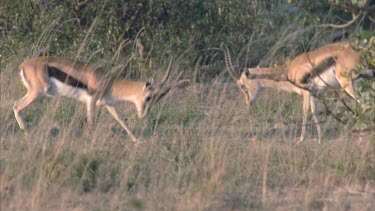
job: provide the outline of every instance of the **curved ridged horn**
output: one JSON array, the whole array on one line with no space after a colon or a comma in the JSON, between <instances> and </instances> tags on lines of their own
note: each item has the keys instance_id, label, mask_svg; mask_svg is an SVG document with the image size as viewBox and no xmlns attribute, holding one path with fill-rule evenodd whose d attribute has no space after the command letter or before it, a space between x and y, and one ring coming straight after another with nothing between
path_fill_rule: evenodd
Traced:
<instances>
[{"instance_id":1,"label":"curved ridged horn","mask_svg":"<svg viewBox=\"0 0 375 211\"><path fill-rule=\"evenodd\" d=\"M231 77L236 81L240 79L239 75L236 73L233 67L232 63L231 58L228 47L226 45L225 48L224 52L225 58L225 63L228 71Z\"/></svg>"},{"instance_id":2,"label":"curved ridged horn","mask_svg":"<svg viewBox=\"0 0 375 211\"><path fill-rule=\"evenodd\" d=\"M171 58L169 63L167 71L163 79L162 80L162 81L159 85L160 88L163 87L163 86L168 79L170 74L172 62L173 59Z\"/></svg>"}]
</instances>

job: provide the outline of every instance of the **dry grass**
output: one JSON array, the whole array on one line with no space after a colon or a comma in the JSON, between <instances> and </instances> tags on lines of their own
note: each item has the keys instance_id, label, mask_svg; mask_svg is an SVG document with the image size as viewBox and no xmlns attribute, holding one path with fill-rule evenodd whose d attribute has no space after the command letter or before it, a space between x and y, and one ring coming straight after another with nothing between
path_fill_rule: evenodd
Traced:
<instances>
[{"instance_id":1,"label":"dry grass","mask_svg":"<svg viewBox=\"0 0 375 211\"><path fill-rule=\"evenodd\" d=\"M374 132L358 134L350 132L331 118L319 117L325 121L322 125L325 136L323 144L319 145L313 140L316 136L314 127L308 126L308 139L300 145L295 144L300 132L301 98L291 94L267 90L258 101L251 118L237 89L232 83L194 84L173 92L161 103L155 107L149 117L143 120L136 119L135 110L130 104L124 104L121 109L123 115L128 116L130 128L146 143L135 145L117 123L103 110L99 115L98 126L92 132L86 128L84 105L67 99L45 99L26 109L25 116L31 128L31 136L26 139L15 121L12 110L13 101L21 97L25 91L16 72L18 57L1 71L0 177L1 210L192 210L246 210L250 209L281 210L321 209L328 210L372 210L375 206L375 151Z\"/></svg>"}]
</instances>

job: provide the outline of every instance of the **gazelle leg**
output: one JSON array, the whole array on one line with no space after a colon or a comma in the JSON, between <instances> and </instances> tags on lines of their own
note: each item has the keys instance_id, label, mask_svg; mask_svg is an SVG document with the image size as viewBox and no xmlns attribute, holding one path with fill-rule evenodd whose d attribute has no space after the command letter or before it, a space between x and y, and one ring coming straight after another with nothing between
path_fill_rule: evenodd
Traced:
<instances>
[{"instance_id":1,"label":"gazelle leg","mask_svg":"<svg viewBox=\"0 0 375 211\"><path fill-rule=\"evenodd\" d=\"M123 127L130 137L134 142L139 142L139 141L130 130L126 125L121 119L119 115L114 106L106 105L105 106L106 108L113 118L116 119L119 124Z\"/></svg>"},{"instance_id":2,"label":"gazelle leg","mask_svg":"<svg viewBox=\"0 0 375 211\"><path fill-rule=\"evenodd\" d=\"M40 94L41 93L38 93L28 92L24 97L18 100L14 103L13 109L15 117L21 129L26 130L27 128L27 126L22 114L22 110L39 98Z\"/></svg>"},{"instance_id":3,"label":"gazelle leg","mask_svg":"<svg viewBox=\"0 0 375 211\"><path fill-rule=\"evenodd\" d=\"M313 96L311 96L310 101L311 111L315 125L316 125L318 138L318 143L321 144L322 136L321 130L318 117L317 116L317 99Z\"/></svg>"},{"instance_id":4,"label":"gazelle leg","mask_svg":"<svg viewBox=\"0 0 375 211\"><path fill-rule=\"evenodd\" d=\"M348 75L342 75L341 72L342 72L346 69L344 67L339 64L337 64L336 77L338 80L341 86L352 98L357 100L357 99L354 88L352 78L351 73Z\"/></svg>"},{"instance_id":5,"label":"gazelle leg","mask_svg":"<svg viewBox=\"0 0 375 211\"><path fill-rule=\"evenodd\" d=\"M87 111L87 119L89 127L91 127L91 128L95 126L96 110L97 110L96 101L96 96L89 96L86 101Z\"/></svg>"},{"instance_id":6,"label":"gazelle leg","mask_svg":"<svg viewBox=\"0 0 375 211\"><path fill-rule=\"evenodd\" d=\"M303 100L303 107L302 105L303 110L302 119L302 127L301 134L299 142L302 142L304 140L306 132L306 126L308 113L309 109L310 99L310 93L307 91L303 91L303 96L302 94Z\"/></svg>"}]
</instances>

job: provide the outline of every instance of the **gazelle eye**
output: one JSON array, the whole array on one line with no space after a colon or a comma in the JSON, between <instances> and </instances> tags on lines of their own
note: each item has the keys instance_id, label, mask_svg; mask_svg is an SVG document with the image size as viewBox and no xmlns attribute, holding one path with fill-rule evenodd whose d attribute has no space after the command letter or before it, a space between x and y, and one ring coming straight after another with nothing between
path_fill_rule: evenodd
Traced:
<instances>
[{"instance_id":1,"label":"gazelle eye","mask_svg":"<svg viewBox=\"0 0 375 211\"><path fill-rule=\"evenodd\" d=\"M244 90L248 89L247 88L245 85L241 85L241 89Z\"/></svg>"},{"instance_id":2,"label":"gazelle eye","mask_svg":"<svg viewBox=\"0 0 375 211\"><path fill-rule=\"evenodd\" d=\"M150 101L152 98L153 97L149 96L146 98L146 102Z\"/></svg>"}]
</instances>

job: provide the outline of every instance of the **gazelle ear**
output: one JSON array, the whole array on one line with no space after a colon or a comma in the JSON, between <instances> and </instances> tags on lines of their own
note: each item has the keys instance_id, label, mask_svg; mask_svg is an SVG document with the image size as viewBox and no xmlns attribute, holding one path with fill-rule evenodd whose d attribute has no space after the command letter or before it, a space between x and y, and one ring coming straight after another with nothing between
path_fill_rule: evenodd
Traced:
<instances>
[{"instance_id":1,"label":"gazelle ear","mask_svg":"<svg viewBox=\"0 0 375 211\"><path fill-rule=\"evenodd\" d=\"M252 74L251 73L249 70L250 69L246 70L242 73L241 78L245 80L251 79L255 79L256 75Z\"/></svg>"},{"instance_id":2,"label":"gazelle ear","mask_svg":"<svg viewBox=\"0 0 375 211\"><path fill-rule=\"evenodd\" d=\"M249 70L245 70L245 73L246 77L250 78L250 74Z\"/></svg>"},{"instance_id":3,"label":"gazelle ear","mask_svg":"<svg viewBox=\"0 0 375 211\"><path fill-rule=\"evenodd\" d=\"M153 78L151 78L147 80L145 84L145 88L148 88L152 83L153 85L153 80L154 82Z\"/></svg>"}]
</instances>

